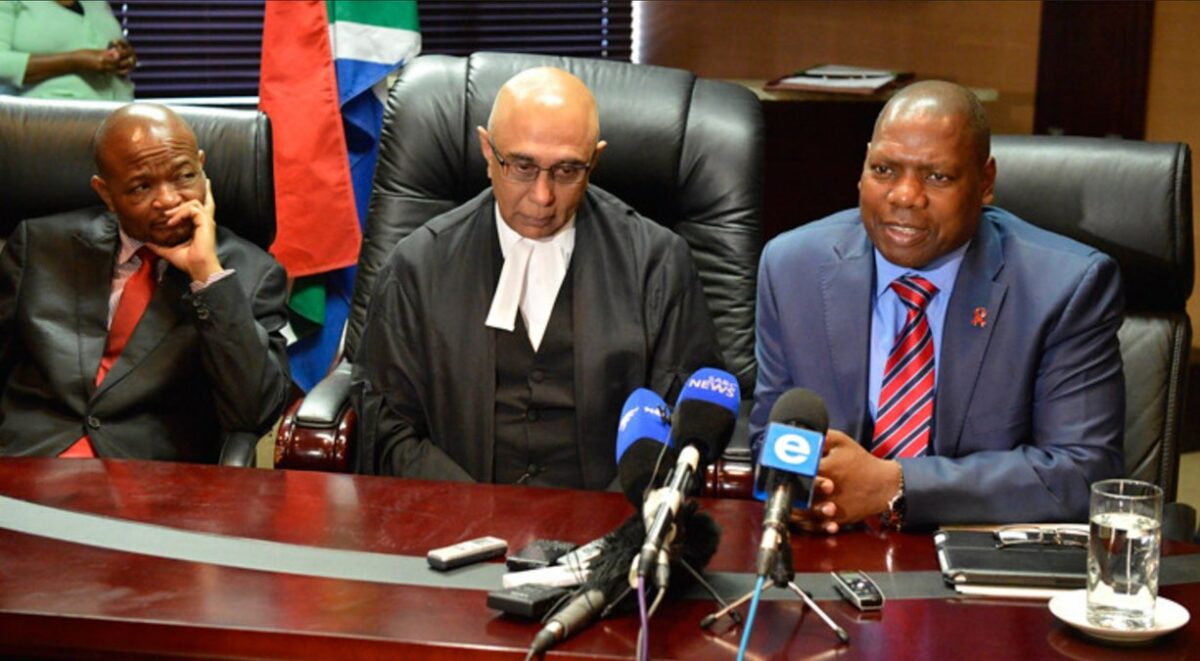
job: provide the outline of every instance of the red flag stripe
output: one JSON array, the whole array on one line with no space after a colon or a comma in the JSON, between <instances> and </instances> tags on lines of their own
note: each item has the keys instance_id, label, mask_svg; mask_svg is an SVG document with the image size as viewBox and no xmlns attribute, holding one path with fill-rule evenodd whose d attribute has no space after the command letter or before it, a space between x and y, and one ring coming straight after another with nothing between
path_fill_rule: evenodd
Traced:
<instances>
[{"instance_id":1,"label":"red flag stripe","mask_svg":"<svg viewBox=\"0 0 1200 661\"><path fill-rule=\"evenodd\" d=\"M329 27L324 0L267 2L264 19L260 89L260 107L272 121L276 201L277 237L270 250L293 278L337 269L356 264L361 241L339 104L335 70L328 34Z\"/></svg>"}]
</instances>

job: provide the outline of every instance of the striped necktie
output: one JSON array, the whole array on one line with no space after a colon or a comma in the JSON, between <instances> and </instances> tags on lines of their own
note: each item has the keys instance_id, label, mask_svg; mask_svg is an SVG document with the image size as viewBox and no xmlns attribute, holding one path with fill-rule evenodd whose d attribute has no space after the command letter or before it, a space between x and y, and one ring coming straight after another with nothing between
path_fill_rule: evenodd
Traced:
<instances>
[{"instance_id":1,"label":"striped necktie","mask_svg":"<svg viewBox=\"0 0 1200 661\"><path fill-rule=\"evenodd\" d=\"M938 290L933 284L920 276L904 275L892 282L890 286L907 310L906 322L898 335L886 361L877 411L872 451L875 456L888 459L917 457L927 453L932 431L935 375L933 337L925 312L926 306Z\"/></svg>"}]
</instances>

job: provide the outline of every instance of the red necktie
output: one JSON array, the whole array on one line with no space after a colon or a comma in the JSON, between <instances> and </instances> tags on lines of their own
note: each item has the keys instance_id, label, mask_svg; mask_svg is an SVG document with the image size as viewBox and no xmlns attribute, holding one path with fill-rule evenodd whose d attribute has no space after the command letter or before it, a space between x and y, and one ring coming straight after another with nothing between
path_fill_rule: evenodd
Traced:
<instances>
[{"instance_id":1,"label":"red necktie","mask_svg":"<svg viewBox=\"0 0 1200 661\"><path fill-rule=\"evenodd\" d=\"M110 326L105 348L96 376L96 385L99 386L123 350L151 300L156 285L155 268L158 258L148 247L143 246L135 254L140 258L141 264L136 272L127 279ZM59 457L82 458L90 458L96 456L86 435L60 454Z\"/></svg>"},{"instance_id":2,"label":"red necktie","mask_svg":"<svg viewBox=\"0 0 1200 661\"><path fill-rule=\"evenodd\" d=\"M925 312L926 306L938 290L931 282L919 276L904 275L892 282L891 287L907 310L906 322L898 335L886 361L877 411L872 452L875 456L888 459L917 457L927 453L932 430L935 379L933 338Z\"/></svg>"}]
</instances>

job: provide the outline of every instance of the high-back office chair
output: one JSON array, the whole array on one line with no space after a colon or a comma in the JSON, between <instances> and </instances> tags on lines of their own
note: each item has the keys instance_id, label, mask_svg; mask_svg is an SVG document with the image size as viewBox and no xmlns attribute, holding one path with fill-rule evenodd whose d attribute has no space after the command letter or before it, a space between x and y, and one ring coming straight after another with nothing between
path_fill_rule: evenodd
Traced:
<instances>
[{"instance_id":1,"label":"high-back office chair","mask_svg":"<svg viewBox=\"0 0 1200 661\"><path fill-rule=\"evenodd\" d=\"M995 203L1032 223L1103 250L1118 262L1125 288L1126 312L1119 334L1126 386L1125 475L1162 486L1165 502L1172 503L1176 496L1192 327L1185 307L1193 286L1193 244L1190 148L1183 143L1160 143L1094 138L1039 136L995 136L991 147L998 167ZM1169 536L1187 540L1195 526L1195 514L1187 508L1176 507L1166 523L1179 529L1166 531Z\"/></svg>"},{"instance_id":2,"label":"high-back office chair","mask_svg":"<svg viewBox=\"0 0 1200 661\"><path fill-rule=\"evenodd\" d=\"M424 56L409 64L390 92L343 355L353 356L362 333L373 280L394 245L426 221L465 202L489 185L475 127L485 124L498 88L511 76L530 67L554 65L581 77L597 98L602 136L609 144L590 180L652 219L680 234L689 244L713 314L727 369L738 378L747 398L752 391L755 375L753 308L757 264L760 251L762 120L758 101L750 91L729 83L700 79L687 71L601 60L481 52L468 57ZM350 458L346 449L354 418L348 406L350 364L345 361L284 417L276 452L277 467L346 470Z\"/></svg>"},{"instance_id":3,"label":"high-back office chair","mask_svg":"<svg viewBox=\"0 0 1200 661\"><path fill-rule=\"evenodd\" d=\"M998 170L995 203L1034 224L1103 250L1118 262L1125 289L1126 315L1119 333L1126 385L1125 467L1127 476L1161 485L1167 501L1175 500L1191 331L1185 304L1193 287L1193 260L1190 150L1186 144L1053 136L996 136L992 147Z\"/></svg>"},{"instance_id":4,"label":"high-back office chair","mask_svg":"<svg viewBox=\"0 0 1200 661\"><path fill-rule=\"evenodd\" d=\"M7 238L20 220L103 204L88 183L95 170L91 144L94 132L103 118L122 103L33 100L0 95L0 237ZM219 206L218 217L221 224L266 250L274 240L275 226L271 131L268 118L262 112L179 106L173 109L193 128L200 148L206 152L206 171ZM220 461L227 465L252 465L257 435L237 433L225 438Z\"/></svg>"}]
</instances>

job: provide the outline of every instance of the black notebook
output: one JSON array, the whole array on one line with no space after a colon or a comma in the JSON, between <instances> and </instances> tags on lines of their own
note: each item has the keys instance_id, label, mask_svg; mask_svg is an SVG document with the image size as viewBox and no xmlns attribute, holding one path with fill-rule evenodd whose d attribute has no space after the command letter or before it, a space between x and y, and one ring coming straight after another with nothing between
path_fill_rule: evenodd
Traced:
<instances>
[{"instance_id":1,"label":"black notebook","mask_svg":"<svg viewBox=\"0 0 1200 661\"><path fill-rule=\"evenodd\" d=\"M959 530L939 530L933 536L944 580L951 585L983 585L1052 588L1081 588L1086 586L1086 570L1087 550L1085 546L1067 545L1056 543L1033 543L999 546L999 541L993 531Z\"/></svg>"}]
</instances>

